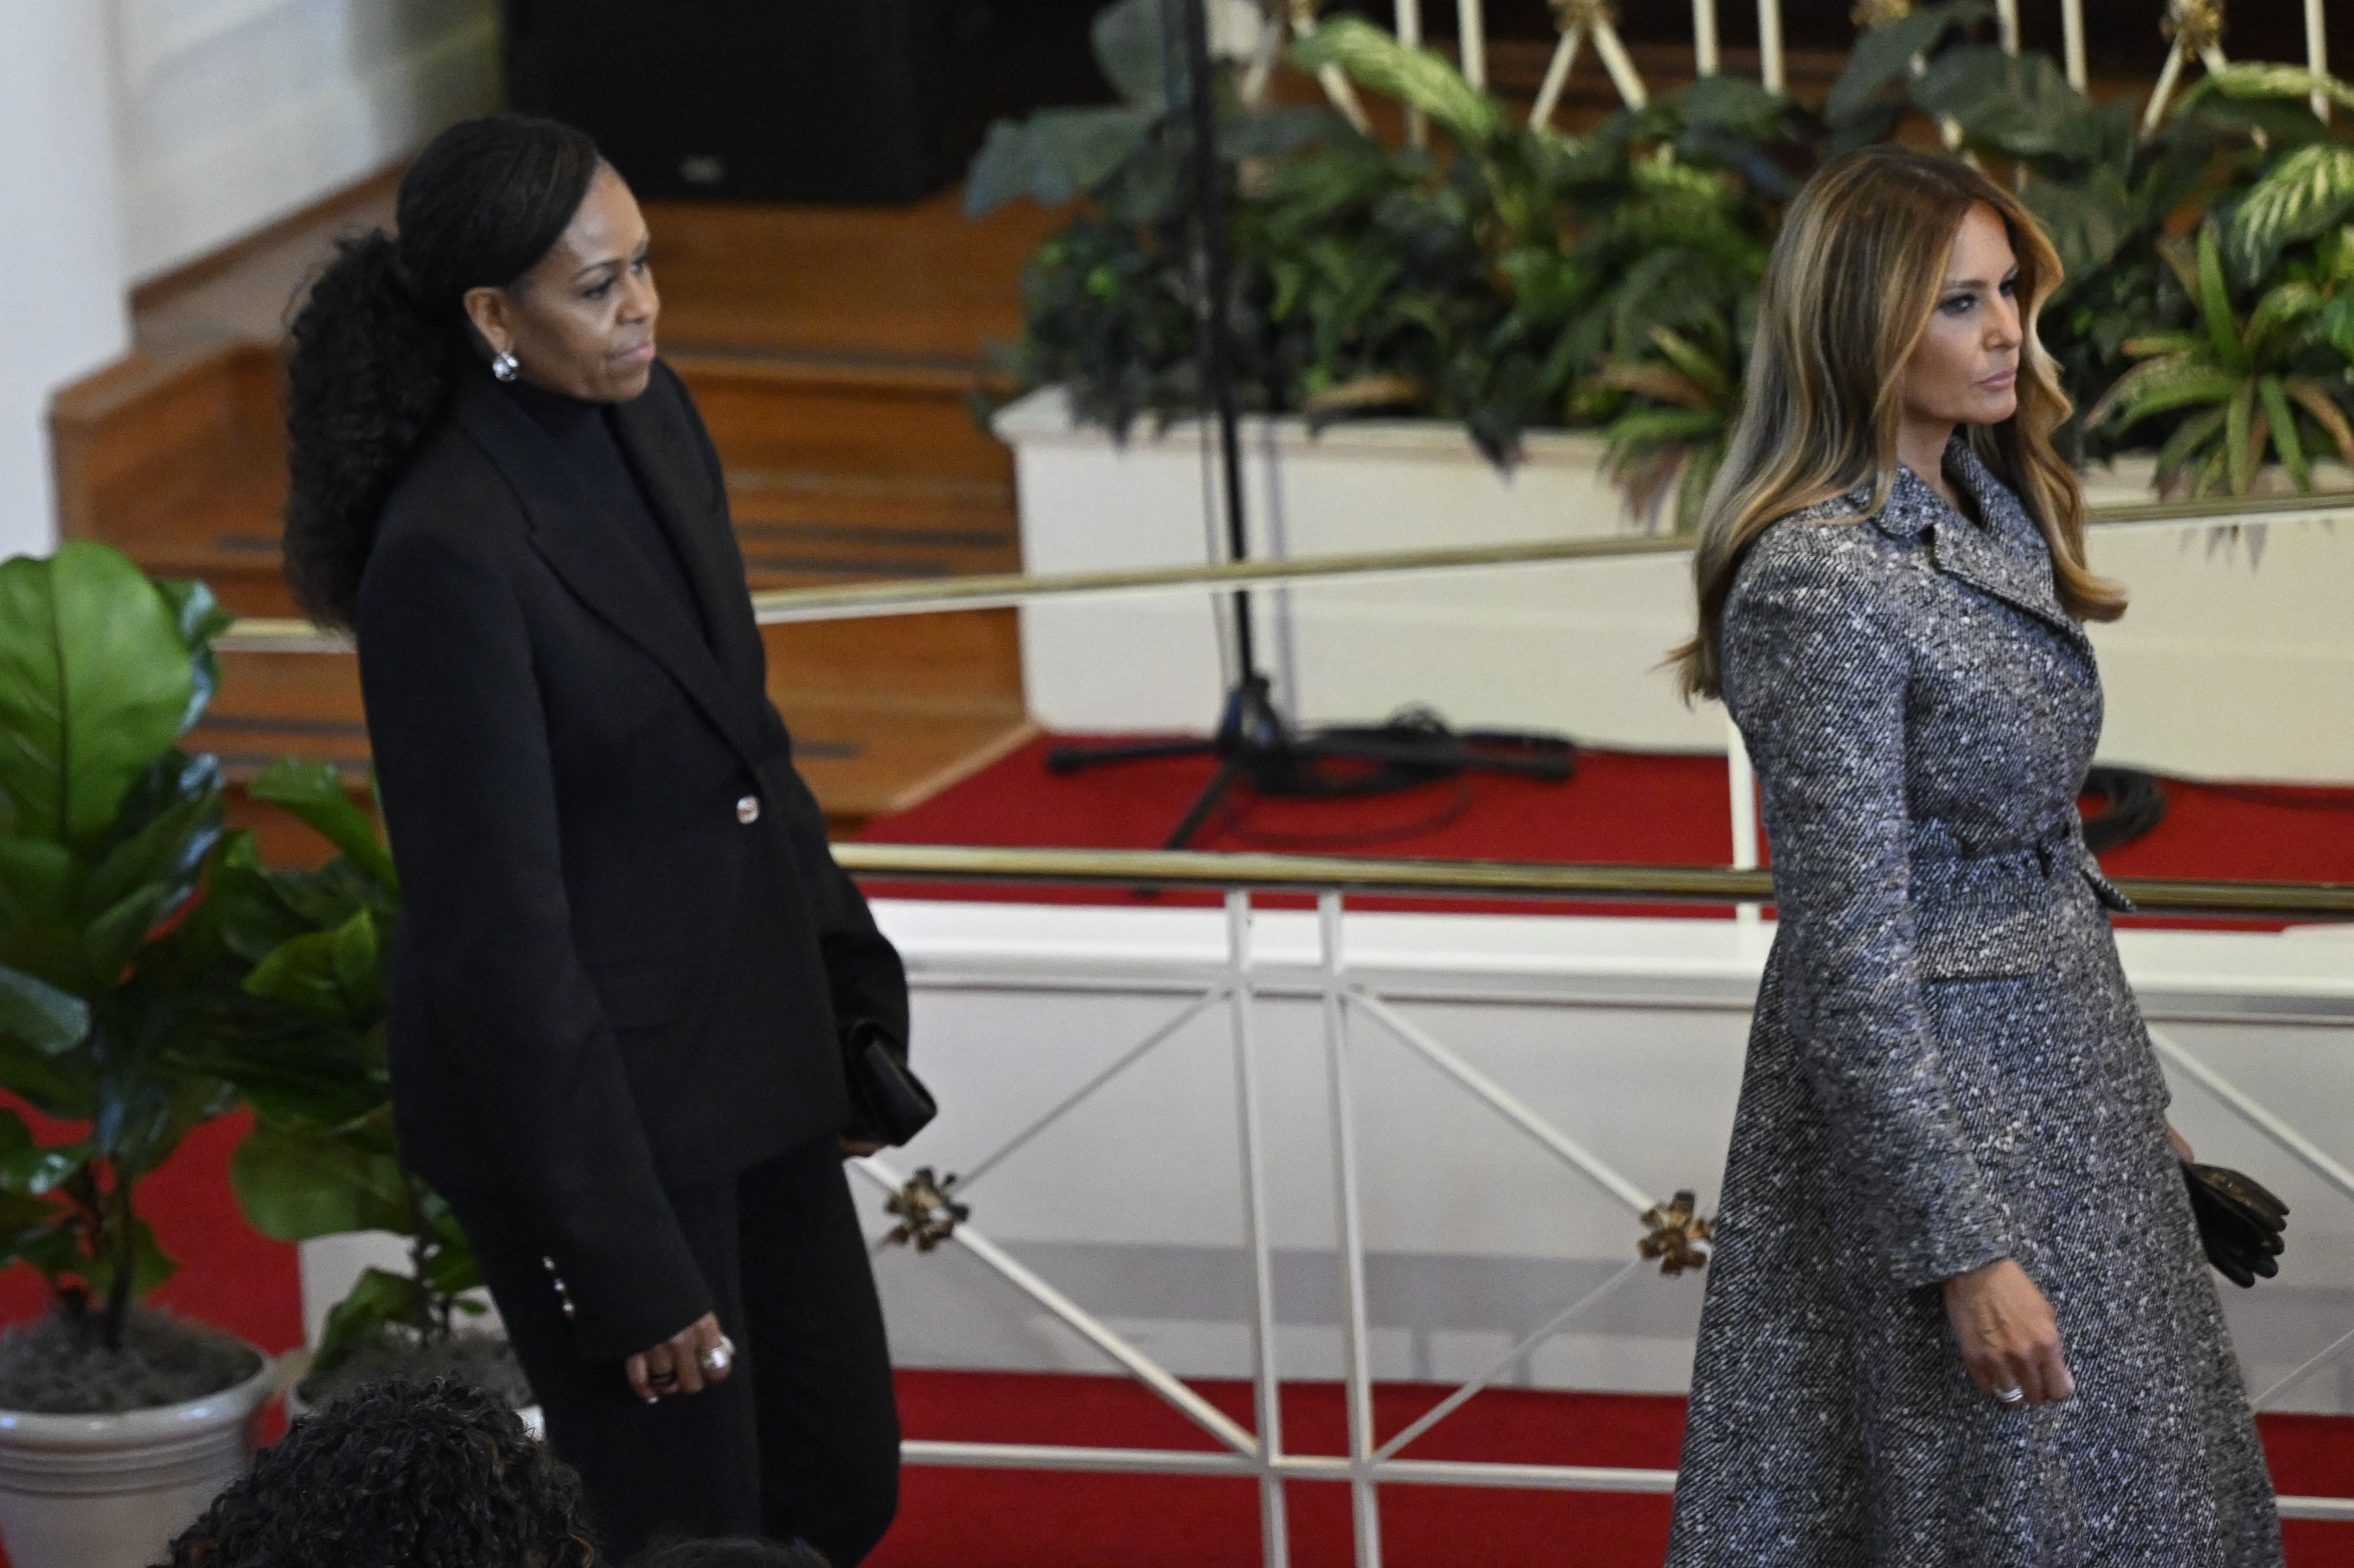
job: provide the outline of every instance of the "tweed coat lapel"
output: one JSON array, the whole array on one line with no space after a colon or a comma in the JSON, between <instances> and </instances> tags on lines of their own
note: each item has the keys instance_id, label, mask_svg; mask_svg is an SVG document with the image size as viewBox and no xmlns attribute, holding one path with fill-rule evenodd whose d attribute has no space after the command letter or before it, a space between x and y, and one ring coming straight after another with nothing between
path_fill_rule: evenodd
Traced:
<instances>
[{"instance_id":1,"label":"tweed coat lapel","mask_svg":"<svg viewBox=\"0 0 2354 1568\"><path fill-rule=\"evenodd\" d=\"M2060 605L2052 584L2048 554L2039 529L2018 501L1957 435L1947 452L1948 471L1973 494L1984 524L1972 524L1910 469L1901 467L1888 501L1873 522L1892 538L1911 539L1928 535L1930 558L1941 572L2044 622L2077 650L2090 656L2092 643L2080 624Z\"/></svg>"},{"instance_id":2,"label":"tweed coat lapel","mask_svg":"<svg viewBox=\"0 0 2354 1568\"><path fill-rule=\"evenodd\" d=\"M757 771L777 748L764 740L752 705L744 701L685 607L668 593L652 591L630 564L638 555L620 524L571 471L550 439L488 380L471 379L459 395L455 418L499 468L523 503L534 549L588 608L663 667L746 763ZM695 532L673 512L662 520L673 529L714 628L726 627L729 618L712 606L701 551L690 545ZM641 475L658 505L673 509L678 503L659 462L641 461Z\"/></svg>"}]
</instances>

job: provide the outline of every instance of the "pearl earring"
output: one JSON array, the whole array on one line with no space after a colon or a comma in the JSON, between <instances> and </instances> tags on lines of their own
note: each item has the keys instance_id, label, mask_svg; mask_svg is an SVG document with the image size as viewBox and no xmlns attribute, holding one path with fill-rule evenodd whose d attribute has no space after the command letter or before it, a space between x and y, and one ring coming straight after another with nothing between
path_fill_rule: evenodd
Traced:
<instances>
[{"instance_id":1,"label":"pearl earring","mask_svg":"<svg viewBox=\"0 0 2354 1568\"><path fill-rule=\"evenodd\" d=\"M492 360L491 368L493 375L501 382L512 382L516 379L519 368L519 362L512 351L502 351Z\"/></svg>"}]
</instances>

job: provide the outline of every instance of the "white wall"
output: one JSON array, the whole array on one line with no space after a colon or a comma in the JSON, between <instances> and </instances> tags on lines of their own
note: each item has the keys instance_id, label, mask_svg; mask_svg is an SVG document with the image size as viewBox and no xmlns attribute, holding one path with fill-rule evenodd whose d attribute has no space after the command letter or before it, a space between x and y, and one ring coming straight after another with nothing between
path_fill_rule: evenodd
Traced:
<instances>
[{"instance_id":1,"label":"white wall","mask_svg":"<svg viewBox=\"0 0 2354 1568\"><path fill-rule=\"evenodd\" d=\"M451 120L492 107L497 100L496 0L111 0L115 12L125 272L133 281L167 271L383 168Z\"/></svg>"},{"instance_id":2,"label":"white wall","mask_svg":"<svg viewBox=\"0 0 2354 1568\"><path fill-rule=\"evenodd\" d=\"M46 409L56 390L124 355L132 343L125 297L131 284L184 265L387 166L452 119L494 106L498 97L496 0L0 0L0 209L10 214L10 323L0 341L0 556L45 552L54 545L55 509Z\"/></svg>"},{"instance_id":3,"label":"white wall","mask_svg":"<svg viewBox=\"0 0 2354 1568\"><path fill-rule=\"evenodd\" d=\"M0 7L0 210L8 214L10 318L0 338L0 556L46 552L53 544L55 511L46 410L53 388L119 356L128 345L112 135L111 79L104 11L88 0L7 0Z\"/></svg>"}]
</instances>

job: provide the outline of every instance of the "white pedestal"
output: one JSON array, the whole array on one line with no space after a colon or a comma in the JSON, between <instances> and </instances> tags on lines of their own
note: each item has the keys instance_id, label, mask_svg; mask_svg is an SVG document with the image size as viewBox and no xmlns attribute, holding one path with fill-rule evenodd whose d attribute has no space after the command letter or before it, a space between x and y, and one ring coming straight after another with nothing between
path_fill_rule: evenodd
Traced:
<instances>
[{"instance_id":1,"label":"white pedestal","mask_svg":"<svg viewBox=\"0 0 2354 1568\"><path fill-rule=\"evenodd\" d=\"M1254 595L1259 652L1288 711L1307 723L1379 719L1406 703L1428 703L1454 724L1554 729L1597 746L1722 750L1722 713L1682 704L1661 662L1691 630L1690 563L1681 556L1443 571L1405 579L1310 581ZM2291 515L2220 541L2213 526L2100 526L2090 538L2094 568L2126 583L2136 601L2125 621L2093 629L2110 696L2105 758L2191 776L2334 782L2354 779L2354 529ZM1620 495L1601 475L1602 441L1592 434L1537 433L1513 471L1500 474L1454 426L1431 421L1351 422L1312 437L1299 419L1246 420L1246 482L1254 555L1279 557L1611 535L1628 527ZM1197 564L1225 556L1207 504L1211 474L1199 423L1137 428L1125 444L1071 422L1062 395L1049 388L1004 410L996 429L1016 450L1025 567L1037 573ZM1031 710L1048 727L1077 731L1203 731L1214 722L1228 676L1212 595L1193 591L1040 604L1023 610L1024 678ZM2092 476L2090 498L2113 503L2147 498L2147 463Z\"/></svg>"}]
</instances>

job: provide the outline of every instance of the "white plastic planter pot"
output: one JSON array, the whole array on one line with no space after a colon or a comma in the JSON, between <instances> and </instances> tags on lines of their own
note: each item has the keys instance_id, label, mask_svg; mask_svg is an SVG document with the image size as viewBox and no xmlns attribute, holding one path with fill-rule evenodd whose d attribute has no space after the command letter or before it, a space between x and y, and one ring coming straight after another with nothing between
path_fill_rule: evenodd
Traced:
<instances>
[{"instance_id":1,"label":"white plastic planter pot","mask_svg":"<svg viewBox=\"0 0 2354 1568\"><path fill-rule=\"evenodd\" d=\"M276 1387L277 1371L265 1356L261 1369L243 1382L210 1396L169 1405L109 1414L67 1415L0 1411L0 1533L14 1568L144 1568L161 1560L171 1539L196 1519L212 1498L244 1470L255 1450L257 1417Z\"/></svg>"},{"instance_id":2,"label":"white plastic planter pot","mask_svg":"<svg viewBox=\"0 0 2354 1568\"><path fill-rule=\"evenodd\" d=\"M1563 731L1595 746L1722 750L1727 735L1721 708L1682 703L1663 658L1692 629L1690 560L1681 556L1296 583L1253 595L1258 660L1292 716L1310 723L1376 721L1405 703L1429 703L1457 725ZM2250 518L2232 540L2216 532L2228 513L2190 517L2184 526L2102 526L2088 540L2092 565L2133 595L2126 620L2092 628L2109 698L2104 759L2194 776L2317 782L2354 780L2354 648L2345 608L2354 598L2354 534L2327 512L2343 498L2317 500L2316 512ZM1299 418L1249 418L1242 434L1253 554L1270 558L1614 536L1628 529L1621 494L1603 474L1604 443L1594 432L1533 431L1510 474L1487 462L1458 426L1429 420L1365 421L1312 433ZM1015 451L1025 567L1043 573L1196 565L1225 553L1205 512L1209 473L1201 424L1140 421L1124 444L1072 420L1066 397L1048 387L1002 411L994 429ZM1204 731L1214 722L1230 672L1212 596L1198 591L1043 601L1021 611L1028 707L1046 727L1071 732ZM2153 462L2145 455L2085 476L2087 499L2102 506L2147 502ZM2318 485L2343 492L2354 476L2322 464Z\"/></svg>"}]
</instances>

